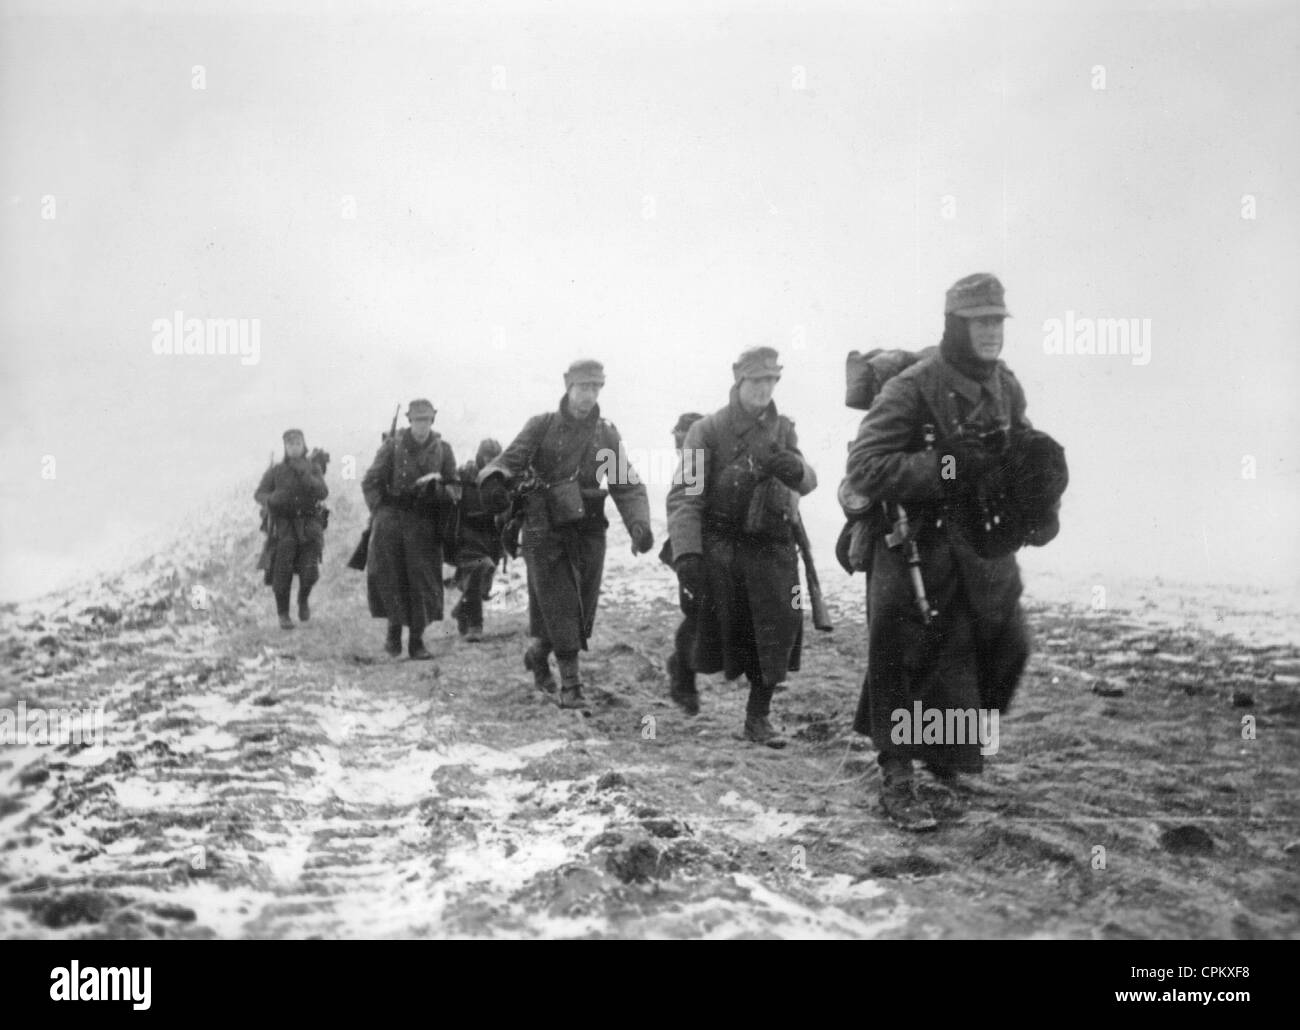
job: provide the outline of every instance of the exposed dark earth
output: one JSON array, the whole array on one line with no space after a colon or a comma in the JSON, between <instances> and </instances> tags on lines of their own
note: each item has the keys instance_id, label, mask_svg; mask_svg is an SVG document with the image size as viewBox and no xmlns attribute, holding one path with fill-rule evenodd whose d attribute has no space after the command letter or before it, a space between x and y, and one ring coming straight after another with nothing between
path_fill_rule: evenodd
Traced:
<instances>
[{"instance_id":1,"label":"exposed dark earth","mask_svg":"<svg viewBox=\"0 0 1300 1030\"><path fill-rule=\"evenodd\" d=\"M489 607L486 640L468 645L443 621L425 634L435 662L390 659L382 651L383 625L366 616L362 576L343 567L362 522L354 505L337 503L311 623L282 632L254 565L260 538L241 511L123 574L3 610L1 708L104 708L102 742L57 740L0 747L0 933L7 937L823 937L1280 938L1300 933L1300 649L1250 592L1221 593L1208 628L1159 588L1126 610L1036 599L1027 573L1036 651L984 775L972 782L966 815L925 836L899 833L879 813L873 748L850 729L865 657L861 577L850 580L822 556L837 631L807 634L803 669L777 697L774 714L793 739L780 753L739 740L745 689L712 676L702 680L703 713L690 719L668 702L664 664L677 618L672 574L647 558L632 560L620 528L612 529L606 591L586 667L592 716L558 710L521 667L526 625L522 563L510 567Z\"/></svg>"}]
</instances>

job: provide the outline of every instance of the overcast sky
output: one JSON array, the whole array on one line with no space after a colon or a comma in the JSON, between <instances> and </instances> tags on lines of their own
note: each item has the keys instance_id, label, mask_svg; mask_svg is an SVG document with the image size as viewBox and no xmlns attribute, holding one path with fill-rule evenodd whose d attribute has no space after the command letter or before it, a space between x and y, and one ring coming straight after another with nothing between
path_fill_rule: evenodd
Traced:
<instances>
[{"instance_id":1,"label":"overcast sky","mask_svg":"<svg viewBox=\"0 0 1300 1030\"><path fill-rule=\"evenodd\" d=\"M859 416L842 407L847 350L932 345L941 333L944 289L970 271L999 274L1012 312L1004 357L1026 386L1030 418L1065 444L1072 474L1060 539L1031 562L1093 576L1127 572L1233 584L1298 580L1300 504L1296 277L1300 18L1295 4L1009 4L655 3L243 4L224 0L178 13L163 3L4 3L0 24L1 283L0 596L18 597L49 588L258 473L290 424L333 453L331 490L359 497L359 482L340 479L344 453L365 467L396 402L427 395L440 408L437 427L464 459L487 434L508 442L529 415L556 405L570 360L594 355L607 366L601 405L633 448L668 447L677 413L723 405L737 352L760 342L779 347L785 367L777 405L793 417L823 487L806 502L826 566L838 517L833 493ZM259 358L154 354L154 320L260 319ZM1149 357L1045 353L1045 325L1073 318L1149 320Z\"/></svg>"}]
</instances>

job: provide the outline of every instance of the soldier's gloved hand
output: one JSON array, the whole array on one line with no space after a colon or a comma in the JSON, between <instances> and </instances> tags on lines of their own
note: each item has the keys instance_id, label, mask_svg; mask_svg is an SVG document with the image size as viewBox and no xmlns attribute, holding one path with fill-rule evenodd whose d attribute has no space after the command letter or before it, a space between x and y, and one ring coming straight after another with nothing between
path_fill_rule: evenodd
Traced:
<instances>
[{"instance_id":1,"label":"soldier's gloved hand","mask_svg":"<svg viewBox=\"0 0 1300 1030\"><path fill-rule=\"evenodd\" d=\"M509 495L506 485L504 474L497 472L489 476L480 487L480 499L486 511L493 514L498 514L506 511L510 505Z\"/></svg>"},{"instance_id":2,"label":"soldier's gloved hand","mask_svg":"<svg viewBox=\"0 0 1300 1030\"><path fill-rule=\"evenodd\" d=\"M703 564L701 556L697 554L688 554L678 559L675 565L679 586L679 605L684 614L691 615L695 613L703 588Z\"/></svg>"},{"instance_id":3,"label":"soldier's gloved hand","mask_svg":"<svg viewBox=\"0 0 1300 1030\"><path fill-rule=\"evenodd\" d=\"M654 539L651 529L646 523L638 522L631 526L630 533L632 540L632 554L642 554L648 552L653 547Z\"/></svg>"},{"instance_id":4,"label":"soldier's gloved hand","mask_svg":"<svg viewBox=\"0 0 1300 1030\"><path fill-rule=\"evenodd\" d=\"M804 474L803 463L798 455L790 451L783 450L777 452L762 463L759 469L764 473L777 479L791 489L796 489L802 481Z\"/></svg>"}]
</instances>

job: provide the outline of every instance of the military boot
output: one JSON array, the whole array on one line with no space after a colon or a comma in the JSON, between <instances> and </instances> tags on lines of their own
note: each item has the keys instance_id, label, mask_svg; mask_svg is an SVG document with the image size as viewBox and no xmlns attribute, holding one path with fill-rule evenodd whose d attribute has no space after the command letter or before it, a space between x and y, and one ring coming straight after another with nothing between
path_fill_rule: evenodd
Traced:
<instances>
[{"instance_id":1,"label":"military boot","mask_svg":"<svg viewBox=\"0 0 1300 1030\"><path fill-rule=\"evenodd\" d=\"M310 587L304 588L300 586L298 598L298 607L299 621L306 622L310 620L310 610L309 603Z\"/></svg>"},{"instance_id":2,"label":"military boot","mask_svg":"<svg viewBox=\"0 0 1300 1030\"><path fill-rule=\"evenodd\" d=\"M279 621L279 625L282 630L293 630L295 626L287 610L278 614Z\"/></svg>"},{"instance_id":3,"label":"military boot","mask_svg":"<svg viewBox=\"0 0 1300 1030\"><path fill-rule=\"evenodd\" d=\"M467 616L464 610L464 597L462 597L453 608L451 612L452 617L456 620L458 632L460 636L465 637L469 629Z\"/></svg>"},{"instance_id":4,"label":"military boot","mask_svg":"<svg viewBox=\"0 0 1300 1030\"><path fill-rule=\"evenodd\" d=\"M481 642L483 638L483 630L481 625L469 625L464 635L467 642L474 643Z\"/></svg>"},{"instance_id":5,"label":"military boot","mask_svg":"<svg viewBox=\"0 0 1300 1030\"><path fill-rule=\"evenodd\" d=\"M524 653L524 664L526 669L533 673L535 688L549 694L555 694L557 690L557 685L550 668L549 657L549 649L542 646L540 641L535 640Z\"/></svg>"},{"instance_id":6,"label":"military boot","mask_svg":"<svg viewBox=\"0 0 1300 1030\"><path fill-rule=\"evenodd\" d=\"M773 692L772 686L759 681L751 680L750 693L747 704L744 728L744 739L775 749L781 749L787 746L788 740L772 726L769 717L771 700Z\"/></svg>"},{"instance_id":7,"label":"military boot","mask_svg":"<svg viewBox=\"0 0 1300 1030\"><path fill-rule=\"evenodd\" d=\"M687 668L676 651L669 655L666 664L671 683L670 690L670 699L689 715L697 715L700 710L699 699L694 671Z\"/></svg>"},{"instance_id":8,"label":"military boot","mask_svg":"<svg viewBox=\"0 0 1300 1030\"><path fill-rule=\"evenodd\" d=\"M408 642L408 659L419 661L430 660L434 657L426 648L422 639L422 630L418 631L412 626Z\"/></svg>"},{"instance_id":9,"label":"military boot","mask_svg":"<svg viewBox=\"0 0 1300 1030\"><path fill-rule=\"evenodd\" d=\"M899 829L911 832L922 832L936 829L938 823L930 806L916 794L910 759L894 759L881 763L882 785L880 800L882 810L892 823Z\"/></svg>"},{"instance_id":10,"label":"military boot","mask_svg":"<svg viewBox=\"0 0 1300 1030\"><path fill-rule=\"evenodd\" d=\"M389 623L386 640L384 647L385 651L391 656L395 657L400 656L402 649L401 634L402 636L402 624L398 623Z\"/></svg>"},{"instance_id":11,"label":"military boot","mask_svg":"<svg viewBox=\"0 0 1300 1030\"><path fill-rule=\"evenodd\" d=\"M969 787L961 781L960 774L949 769L926 762L925 765L932 779L917 783L917 794L929 804L936 817L946 821L959 821L966 815Z\"/></svg>"},{"instance_id":12,"label":"military boot","mask_svg":"<svg viewBox=\"0 0 1300 1030\"><path fill-rule=\"evenodd\" d=\"M589 705L583 693L583 686L581 682L579 658L575 655L556 655L561 674L561 685L559 701L559 708L589 711Z\"/></svg>"}]
</instances>

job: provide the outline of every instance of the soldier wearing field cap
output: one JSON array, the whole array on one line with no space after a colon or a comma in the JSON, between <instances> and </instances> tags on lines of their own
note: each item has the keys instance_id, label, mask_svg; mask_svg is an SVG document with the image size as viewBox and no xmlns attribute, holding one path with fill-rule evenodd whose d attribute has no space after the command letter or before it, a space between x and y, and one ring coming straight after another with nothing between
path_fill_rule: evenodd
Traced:
<instances>
[{"instance_id":1,"label":"soldier wearing field cap","mask_svg":"<svg viewBox=\"0 0 1300 1030\"><path fill-rule=\"evenodd\" d=\"M875 534L867 560L868 667L854 729L873 738L882 775L881 806L898 827L912 831L933 829L941 818L958 817L965 802L959 774L982 771L981 746L962 723L961 739L921 740L920 732L900 733L897 713L938 710L948 727L958 725L950 713L1006 709L1029 654L1029 641L1019 600L1023 588L1013 551L1020 543L1043 544L1057 533L1054 497L1017 540L999 540L997 511L985 502L996 494L1009 463L1008 441L1047 437L1028 425L1024 390L1000 357L1007 311L1002 284L992 274L980 273L957 280L945 294L944 331L938 350L885 381L851 445L845 483L854 492L886 505L893 520L900 504L906 512L908 535L919 555L923 595L910 570L905 546L898 546L901 523L894 522L894 547L884 533ZM921 761L935 779L914 779L913 760Z\"/></svg>"},{"instance_id":2,"label":"soldier wearing field cap","mask_svg":"<svg viewBox=\"0 0 1300 1030\"><path fill-rule=\"evenodd\" d=\"M293 575L299 576L298 610L300 622L310 620L309 596L319 576L325 525L325 513L320 504L329 494L324 475L328 457L319 449L308 455L303 431L290 428L283 433L284 459L266 470L255 492L254 499L267 512L266 581L272 588L281 629L289 630L295 628L289 614Z\"/></svg>"},{"instance_id":3,"label":"soldier wearing field cap","mask_svg":"<svg viewBox=\"0 0 1300 1030\"><path fill-rule=\"evenodd\" d=\"M524 656L525 667L533 673L535 687L552 694L556 688L548 656L555 653L561 678L558 702L561 708L586 709L579 658L593 630L602 579L608 522L604 509L605 495L611 496L632 540L633 553L645 553L653 547L646 490L626 459L620 434L612 423L602 418L597 400L605 381L603 365L593 360L579 360L564 373L565 392L556 411L532 417L505 451L482 470L479 479L485 503L492 510L505 510L509 488L523 492L527 509L520 543L527 569L531 642Z\"/></svg>"},{"instance_id":4,"label":"soldier wearing field cap","mask_svg":"<svg viewBox=\"0 0 1300 1030\"><path fill-rule=\"evenodd\" d=\"M437 411L427 399L412 400L406 413L410 425L382 444L361 485L373 519L366 569L368 602L372 617L386 619L389 626L384 650L395 657L401 654L403 627L409 627L408 656L415 661L432 658L422 639L427 624L443 619L442 542L439 524L459 498L455 461L451 447L432 428Z\"/></svg>"},{"instance_id":5,"label":"soldier wearing field cap","mask_svg":"<svg viewBox=\"0 0 1300 1030\"><path fill-rule=\"evenodd\" d=\"M682 450L682 465L668 495L668 522L682 611L697 616L694 669L705 674L722 671L730 681L744 674L750 683L744 727L745 740L781 748L787 741L769 722L773 690L799 668L803 617L797 604L798 574L794 524L798 517L798 499L816 489L817 476L800 452L793 421L778 412L771 398L782 371L777 352L768 346L744 350L733 367L734 380L728 404L690 426Z\"/></svg>"}]
</instances>

